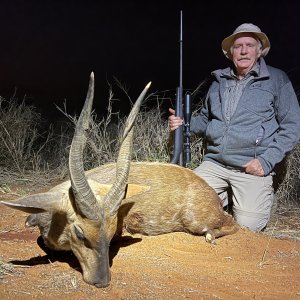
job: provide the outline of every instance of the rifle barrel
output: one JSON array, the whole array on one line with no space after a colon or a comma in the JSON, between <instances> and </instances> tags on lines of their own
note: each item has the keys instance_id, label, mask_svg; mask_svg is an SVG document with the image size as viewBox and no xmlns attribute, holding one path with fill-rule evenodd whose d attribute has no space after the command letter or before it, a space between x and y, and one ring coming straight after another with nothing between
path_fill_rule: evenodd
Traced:
<instances>
[{"instance_id":1,"label":"rifle barrel","mask_svg":"<svg viewBox=\"0 0 300 300\"><path fill-rule=\"evenodd\" d=\"M183 106L183 84L182 86L183 77L182 73L183 65L182 52L183 54L183 34L182 9L180 12L180 34L179 38L180 50L180 62L179 69L180 67L179 78L179 87L177 87L176 92L176 100L175 115L181 117L179 118L183 118L183 114L182 110ZM174 137L174 143L173 156L171 160L171 163L176 164L179 162L180 165L182 165L182 160L183 138L183 126L181 126L175 130Z\"/></svg>"}]
</instances>

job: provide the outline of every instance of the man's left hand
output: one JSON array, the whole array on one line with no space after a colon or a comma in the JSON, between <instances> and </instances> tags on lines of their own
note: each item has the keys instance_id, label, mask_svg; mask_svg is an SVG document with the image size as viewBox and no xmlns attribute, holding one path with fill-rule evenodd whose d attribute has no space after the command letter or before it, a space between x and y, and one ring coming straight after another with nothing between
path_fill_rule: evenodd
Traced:
<instances>
[{"instance_id":1,"label":"man's left hand","mask_svg":"<svg viewBox=\"0 0 300 300\"><path fill-rule=\"evenodd\" d=\"M254 159L242 166L245 168L245 172L252 175L259 176L265 176L264 171L259 160L258 159Z\"/></svg>"}]
</instances>

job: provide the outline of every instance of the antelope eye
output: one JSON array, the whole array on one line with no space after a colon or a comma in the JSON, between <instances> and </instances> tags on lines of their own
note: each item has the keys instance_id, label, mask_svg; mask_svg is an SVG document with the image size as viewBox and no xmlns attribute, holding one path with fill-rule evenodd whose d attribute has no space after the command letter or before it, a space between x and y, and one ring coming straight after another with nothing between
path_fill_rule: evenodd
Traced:
<instances>
[{"instance_id":1,"label":"antelope eye","mask_svg":"<svg viewBox=\"0 0 300 300\"><path fill-rule=\"evenodd\" d=\"M85 240L85 237L83 232L81 228L75 225L74 226L74 230L76 235L78 239L82 241Z\"/></svg>"}]
</instances>

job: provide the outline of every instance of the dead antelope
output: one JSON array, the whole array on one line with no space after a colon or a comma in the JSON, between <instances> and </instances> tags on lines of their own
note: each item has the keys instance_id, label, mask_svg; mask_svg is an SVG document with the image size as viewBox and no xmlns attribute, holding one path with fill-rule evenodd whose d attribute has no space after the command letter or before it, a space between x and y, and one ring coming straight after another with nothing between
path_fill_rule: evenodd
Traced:
<instances>
[{"instance_id":1,"label":"dead antelope","mask_svg":"<svg viewBox=\"0 0 300 300\"><path fill-rule=\"evenodd\" d=\"M38 226L46 246L55 250L72 250L81 265L84 280L88 283L100 287L107 287L111 279L109 261L109 244L114 236L121 235L123 230L133 233L140 233L146 235L157 235L177 231L183 231L198 235L206 234L206 241L213 242L216 237L236 232L238 228L232 217L223 211L217 194L199 177L190 170L176 165L160 163L140 162L130 163L134 122L150 83L145 88L134 105L127 120L122 142L116 164L108 164L85 172L83 168L83 152L86 142L85 130L88 130L94 91L94 77L92 72L90 79L89 87L85 103L76 127L69 154L69 166L70 180L56 186L47 192L33 195L9 202L1 201L4 205L32 214L27 217L26 226Z\"/></svg>"}]
</instances>

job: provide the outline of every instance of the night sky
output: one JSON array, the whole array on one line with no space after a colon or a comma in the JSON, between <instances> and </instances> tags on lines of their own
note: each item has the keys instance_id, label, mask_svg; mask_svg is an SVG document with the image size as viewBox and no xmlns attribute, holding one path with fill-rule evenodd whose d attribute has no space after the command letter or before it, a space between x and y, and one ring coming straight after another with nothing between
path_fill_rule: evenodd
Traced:
<instances>
[{"instance_id":1,"label":"night sky","mask_svg":"<svg viewBox=\"0 0 300 300\"><path fill-rule=\"evenodd\" d=\"M148 81L152 81L151 92L169 90L171 95L175 94L175 89L179 82L179 13L183 9L183 85L185 89L193 89L210 74L212 70L229 66L229 62L222 53L220 46L222 39L231 34L238 25L245 22L251 22L259 26L268 36L271 42L271 49L266 59L268 64L282 69L287 72L296 90L300 92L300 4L296 1L287 0L283 1L191 1L145 1L141 0L105 1L66 1L0 0L0 35L1 39L0 72L0 95L9 98L17 87L17 96L22 99L26 93L29 102L33 103L41 110L46 118L59 113L53 103L60 106L65 99L70 112L79 112L84 101L90 72L94 70L96 81L95 108L100 113L106 109L108 96L108 82L113 83L115 77L127 86L129 94L134 100ZM124 95L124 100L123 107L128 107L129 103Z\"/></svg>"}]
</instances>

